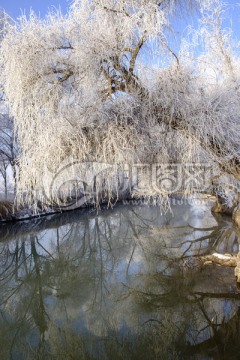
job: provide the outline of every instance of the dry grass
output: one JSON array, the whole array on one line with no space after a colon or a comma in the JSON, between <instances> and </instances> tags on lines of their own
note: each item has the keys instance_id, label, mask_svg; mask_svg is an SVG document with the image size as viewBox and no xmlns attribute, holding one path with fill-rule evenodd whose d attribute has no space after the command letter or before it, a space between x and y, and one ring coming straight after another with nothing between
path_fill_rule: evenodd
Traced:
<instances>
[{"instance_id":1,"label":"dry grass","mask_svg":"<svg viewBox=\"0 0 240 360\"><path fill-rule=\"evenodd\" d=\"M12 216L13 212L13 202L7 200L4 200L0 201L0 218L7 218Z\"/></svg>"}]
</instances>

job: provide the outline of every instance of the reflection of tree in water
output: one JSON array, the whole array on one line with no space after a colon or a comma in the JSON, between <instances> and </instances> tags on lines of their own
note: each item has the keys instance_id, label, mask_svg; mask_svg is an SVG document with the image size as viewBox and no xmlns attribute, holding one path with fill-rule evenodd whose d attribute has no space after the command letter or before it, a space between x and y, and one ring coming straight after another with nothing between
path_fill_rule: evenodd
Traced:
<instances>
[{"instance_id":1,"label":"reflection of tree in water","mask_svg":"<svg viewBox=\"0 0 240 360\"><path fill-rule=\"evenodd\" d=\"M227 220L218 220L217 224L204 229L190 225L184 227L171 225L167 221L160 223L158 214L152 216L151 209L145 215L146 209L121 207L111 212L103 212L97 217L95 213L82 218L73 215L71 219L58 218L51 218L46 229L46 219L37 222L35 231L18 228L18 240L11 241L11 230L5 230L8 241L1 244L0 251L1 274L0 293L1 304L0 331L2 346L0 352L1 359L121 359L185 359L198 354L204 358L208 354L215 359L224 359L231 352L231 358L240 351L238 343L239 331L239 312L238 308L240 297L236 288L232 269L214 266L197 266L198 258L213 251L232 252L238 243L238 235Z\"/></svg>"}]
</instances>

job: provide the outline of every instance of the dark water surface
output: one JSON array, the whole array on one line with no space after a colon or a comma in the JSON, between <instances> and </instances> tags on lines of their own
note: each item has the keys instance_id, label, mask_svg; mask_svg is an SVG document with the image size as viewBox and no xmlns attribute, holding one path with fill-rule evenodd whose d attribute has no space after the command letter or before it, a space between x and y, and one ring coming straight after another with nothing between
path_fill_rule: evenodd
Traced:
<instances>
[{"instance_id":1,"label":"dark water surface","mask_svg":"<svg viewBox=\"0 0 240 360\"><path fill-rule=\"evenodd\" d=\"M1 225L0 230L0 360L54 359L58 360L73 359L117 359L161 359L240 359L240 292L236 285L233 268L210 265L203 266L199 256L216 251L222 253L237 253L239 248L239 237L230 220L213 217L207 204L197 208L187 205L173 207L173 213L162 215L158 207L117 205L113 210L91 211L77 211L21 223Z\"/></svg>"}]
</instances>

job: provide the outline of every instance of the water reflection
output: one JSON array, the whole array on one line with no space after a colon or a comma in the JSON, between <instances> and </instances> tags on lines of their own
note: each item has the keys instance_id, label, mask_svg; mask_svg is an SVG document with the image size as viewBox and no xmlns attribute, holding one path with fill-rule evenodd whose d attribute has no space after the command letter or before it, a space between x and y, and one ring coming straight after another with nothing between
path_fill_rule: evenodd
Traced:
<instances>
[{"instance_id":1,"label":"water reflection","mask_svg":"<svg viewBox=\"0 0 240 360\"><path fill-rule=\"evenodd\" d=\"M240 295L235 283L233 269L209 265L204 267L198 257L213 251L233 253L238 251L239 236L228 219L212 218L208 206L196 214L189 206L173 207L173 213L162 216L159 208L143 206L128 207L119 205L112 210L103 210L98 215L95 211L67 213L20 224L5 225L1 228L0 259L1 268L0 277L0 359L78 359L239 359L240 345L239 341Z\"/></svg>"}]
</instances>

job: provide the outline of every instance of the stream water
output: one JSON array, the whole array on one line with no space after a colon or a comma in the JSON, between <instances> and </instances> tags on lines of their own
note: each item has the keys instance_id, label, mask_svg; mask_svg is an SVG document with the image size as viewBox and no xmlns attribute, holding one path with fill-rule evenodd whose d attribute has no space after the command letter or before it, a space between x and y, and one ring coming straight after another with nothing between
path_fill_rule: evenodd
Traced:
<instances>
[{"instance_id":1,"label":"stream water","mask_svg":"<svg viewBox=\"0 0 240 360\"><path fill-rule=\"evenodd\" d=\"M1 225L0 230L0 360L52 359L56 360L107 359L147 359L240 359L240 291L237 287L233 268L211 265L203 265L198 256L216 251L222 253L237 253L239 248L239 236L229 219L218 218L211 215L209 204L205 203L198 208L190 205L172 206L172 213L162 214L159 207L142 205L134 206L120 204L111 209L76 211L18 223Z\"/></svg>"}]
</instances>

